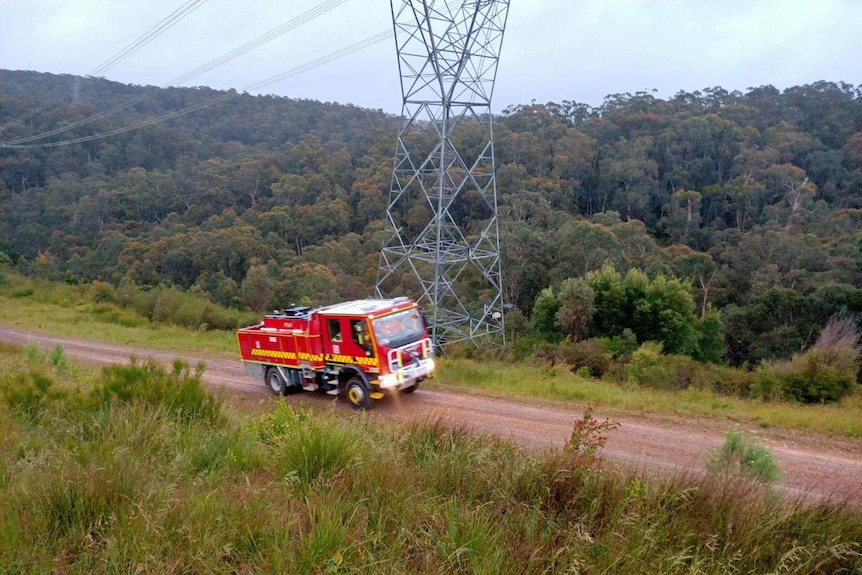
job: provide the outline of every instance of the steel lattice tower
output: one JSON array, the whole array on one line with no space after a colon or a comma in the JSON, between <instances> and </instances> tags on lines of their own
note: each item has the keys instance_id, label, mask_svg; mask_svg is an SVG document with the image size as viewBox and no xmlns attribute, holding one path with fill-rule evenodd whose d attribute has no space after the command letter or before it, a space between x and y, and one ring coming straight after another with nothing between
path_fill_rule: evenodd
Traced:
<instances>
[{"instance_id":1,"label":"steel lattice tower","mask_svg":"<svg viewBox=\"0 0 862 575\"><path fill-rule=\"evenodd\" d=\"M492 336L494 342L504 343L503 303L491 106L491 99L510 1L506 0L390 0L403 96L402 125L398 135L377 284L378 295L392 294L392 288L414 293L427 309L433 340L438 345Z\"/></svg>"}]
</instances>

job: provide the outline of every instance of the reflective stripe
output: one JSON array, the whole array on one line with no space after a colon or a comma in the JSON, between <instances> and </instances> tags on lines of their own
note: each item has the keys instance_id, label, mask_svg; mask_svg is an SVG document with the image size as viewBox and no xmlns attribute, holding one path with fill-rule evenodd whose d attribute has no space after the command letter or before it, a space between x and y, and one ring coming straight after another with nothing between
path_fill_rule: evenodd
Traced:
<instances>
[{"instance_id":1,"label":"reflective stripe","mask_svg":"<svg viewBox=\"0 0 862 575\"><path fill-rule=\"evenodd\" d=\"M378 366L378 360L373 357L352 356L340 354L326 354L325 361L328 362L354 365L371 366Z\"/></svg>"},{"instance_id":2,"label":"reflective stripe","mask_svg":"<svg viewBox=\"0 0 862 575\"><path fill-rule=\"evenodd\" d=\"M255 348L251 350L251 355L256 356L272 357L282 359L308 361L323 361L323 354L312 354L303 352L299 353L293 352L274 350L268 350Z\"/></svg>"}]
</instances>

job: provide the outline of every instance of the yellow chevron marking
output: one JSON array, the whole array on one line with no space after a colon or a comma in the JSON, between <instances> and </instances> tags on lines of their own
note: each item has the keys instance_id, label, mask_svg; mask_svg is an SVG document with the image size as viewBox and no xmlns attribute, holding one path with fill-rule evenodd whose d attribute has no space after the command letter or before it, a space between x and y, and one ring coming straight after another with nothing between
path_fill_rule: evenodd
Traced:
<instances>
[{"instance_id":1,"label":"yellow chevron marking","mask_svg":"<svg viewBox=\"0 0 862 575\"><path fill-rule=\"evenodd\" d=\"M255 348L250 351L253 356L261 356L268 357L291 360L316 361L323 361L323 354L298 353L285 351L260 349Z\"/></svg>"}]
</instances>

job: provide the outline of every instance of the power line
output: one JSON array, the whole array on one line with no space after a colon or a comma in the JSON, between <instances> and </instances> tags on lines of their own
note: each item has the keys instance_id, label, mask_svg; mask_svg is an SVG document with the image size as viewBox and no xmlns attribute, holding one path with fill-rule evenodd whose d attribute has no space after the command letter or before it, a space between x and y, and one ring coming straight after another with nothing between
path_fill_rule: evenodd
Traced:
<instances>
[{"instance_id":1,"label":"power line","mask_svg":"<svg viewBox=\"0 0 862 575\"><path fill-rule=\"evenodd\" d=\"M310 21L328 11L348 1L349 0L327 0L297 17L277 27L247 43L199 67L168 82L169 85L182 84L204 73L222 65L259 47Z\"/></svg>"},{"instance_id":2,"label":"power line","mask_svg":"<svg viewBox=\"0 0 862 575\"><path fill-rule=\"evenodd\" d=\"M115 66L126 59L152 41L202 5L207 0L188 0L185 4L155 24L116 54L91 71L87 76L96 76ZM4 123L0 128L1 129L20 123L50 108L65 99L65 94L52 99L35 109L23 115ZM83 120L66 126L62 129L32 137L10 141L11 143L29 141L56 134L87 123ZM139 102L134 102L114 108L110 113L124 109ZM54 11L45 21L63 6L66 2ZM99 115L97 120L105 115Z\"/></svg>"},{"instance_id":3,"label":"power line","mask_svg":"<svg viewBox=\"0 0 862 575\"><path fill-rule=\"evenodd\" d=\"M176 111L142 121L131 125L100 133L62 141L37 144L17 144L0 142L0 147L11 149L31 149L56 147L86 142L116 135L172 119L204 108L230 98L233 94L228 94ZM319 58L243 88L244 91L251 90L256 90L321 66L359 51L388 39L393 35L392 31L387 30Z\"/></svg>"},{"instance_id":4,"label":"power line","mask_svg":"<svg viewBox=\"0 0 862 575\"><path fill-rule=\"evenodd\" d=\"M94 76L98 76L120 63L151 42L201 6L207 1L205 0L188 0L187 2L168 16L153 26L129 45L110 58L87 75Z\"/></svg>"},{"instance_id":5,"label":"power line","mask_svg":"<svg viewBox=\"0 0 862 575\"><path fill-rule=\"evenodd\" d=\"M185 83L189 80L235 59L287 33L350 0L325 0L324 2L285 23L205 64L168 82L168 85ZM41 139L69 131L75 128L98 120L131 107L150 98L150 94L144 94L127 103L121 104L103 112L53 130L36 135L6 141L2 144L21 144ZM186 7L182 7L150 29L155 30ZM114 56L105 63L107 64L118 57ZM149 32L141 36L141 40L147 36ZM129 49L125 49L117 55L125 53Z\"/></svg>"}]
</instances>

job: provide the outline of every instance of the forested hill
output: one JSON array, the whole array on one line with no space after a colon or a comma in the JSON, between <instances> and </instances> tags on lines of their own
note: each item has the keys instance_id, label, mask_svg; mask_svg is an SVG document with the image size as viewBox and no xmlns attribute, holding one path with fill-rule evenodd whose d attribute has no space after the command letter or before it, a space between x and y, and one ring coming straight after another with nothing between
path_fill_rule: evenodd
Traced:
<instances>
[{"instance_id":1,"label":"forested hill","mask_svg":"<svg viewBox=\"0 0 862 575\"><path fill-rule=\"evenodd\" d=\"M662 100L645 93L612 95L598 109L571 102L514 106L504 111L495 129L505 289L508 300L528 319L544 288L553 310L565 305L564 282L598 270L641 271L646 281L676 278L691 285L692 315L705 318L710 308L720 311L726 340L721 355L734 363L787 356L811 344L828 318L841 314L859 318L862 304L862 88L841 83L819 82L781 91L769 86L734 93L717 87ZM224 304L262 309L309 297L316 303L368 295L373 288L398 120L379 111L277 97L218 92L205 88L155 88L123 85L99 79L0 70L0 141L27 144L74 139L114 130L212 100L213 104L147 127L67 146L31 149L0 148L0 249L24 272L77 282L99 281L191 289ZM622 323L589 319L585 325L531 325L542 337L619 335ZM419 202L400 218L404 226L424 226L428 210ZM40 141L26 138L65 127L71 128ZM97 121L74 124L105 111L113 111ZM457 135L469 146L470 126ZM511 324L527 330L515 312ZM469 207L456 216L470 221Z\"/></svg>"}]
</instances>

